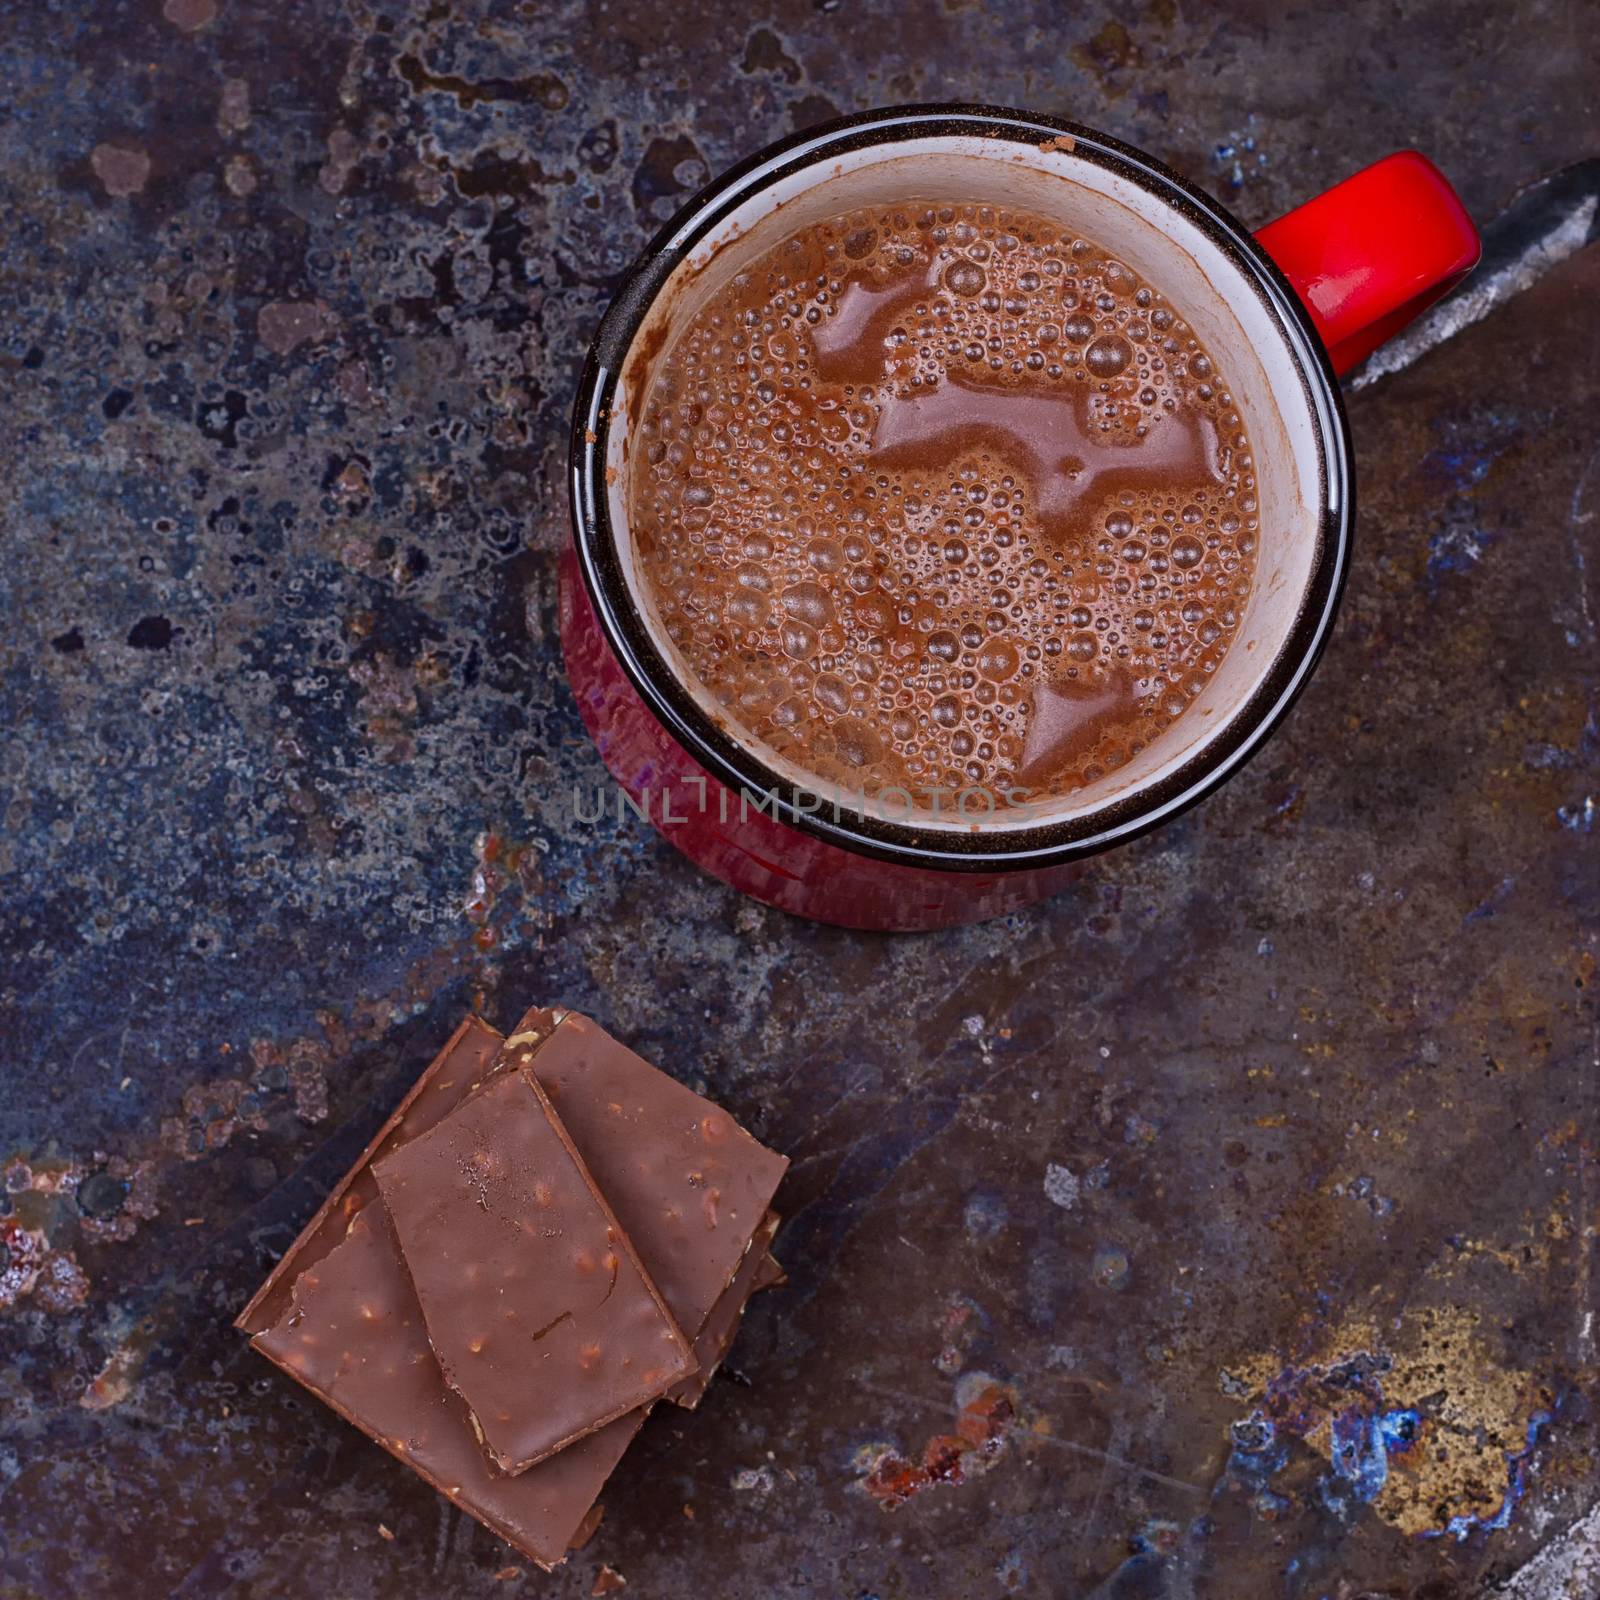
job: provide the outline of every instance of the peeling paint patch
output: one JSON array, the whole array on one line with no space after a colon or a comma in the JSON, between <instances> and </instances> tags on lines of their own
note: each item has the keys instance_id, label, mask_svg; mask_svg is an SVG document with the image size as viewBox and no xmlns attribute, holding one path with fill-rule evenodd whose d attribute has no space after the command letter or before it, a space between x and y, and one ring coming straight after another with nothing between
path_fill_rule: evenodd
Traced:
<instances>
[{"instance_id":1,"label":"peeling paint patch","mask_svg":"<svg viewBox=\"0 0 1600 1600\"><path fill-rule=\"evenodd\" d=\"M327 307L318 302L300 302L278 301L263 305L257 317L257 331L263 345L274 354L287 355L304 342L318 343L328 338L333 330L333 319Z\"/></svg>"},{"instance_id":2,"label":"peeling paint patch","mask_svg":"<svg viewBox=\"0 0 1600 1600\"><path fill-rule=\"evenodd\" d=\"M7 1309L32 1292L38 1277L47 1247L42 1233L24 1227L9 1218L0 1223L0 1248L5 1252L0 1257L0 1309Z\"/></svg>"},{"instance_id":3,"label":"peeling paint patch","mask_svg":"<svg viewBox=\"0 0 1600 1600\"><path fill-rule=\"evenodd\" d=\"M169 1156L190 1161L225 1147L242 1128L264 1131L281 1095L290 1095L296 1116L305 1123L319 1122L327 1116L327 1071L333 1055L329 1044L306 1036L284 1046L262 1038L251 1042L252 1070L248 1078L228 1078L189 1085L183 1093L180 1115L161 1120L160 1139L163 1150Z\"/></svg>"},{"instance_id":4,"label":"peeling paint patch","mask_svg":"<svg viewBox=\"0 0 1600 1600\"><path fill-rule=\"evenodd\" d=\"M181 30L194 33L216 19L217 12L215 0L165 0L163 16Z\"/></svg>"},{"instance_id":5,"label":"peeling paint patch","mask_svg":"<svg viewBox=\"0 0 1600 1600\"><path fill-rule=\"evenodd\" d=\"M937 1324L942 1346L934 1362L935 1367L947 1376L955 1376L965 1364L974 1342L987 1325L988 1320L979 1306L964 1294L954 1294Z\"/></svg>"},{"instance_id":6,"label":"peeling paint patch","mask_svg":"<svg viewBox=\"0 0 1600 1600\"><path fill-rule=\"evenodd\" d=\"M158 1213L158 1180L155 1165L151 1160L129 1161L120 1156L110 1157L97 1150L77 1184L75 1194L83 1233L90 1239L122 1242L132 1237L141 1223L153 1220Z\"/></svg>"},{"instance_id":7,"label":"peeling paint patch","mask_svg":"<svg viewBox=\"0 0 1600 1600\"><path fill-rule=\"evenodd\" d=\"M223 81L217 118L218 131L225 136L242 131L249 127L251 118L251 96L248 82L241 78L230 77Z\"/></svg>"},{"instance_id":8,"label":"peeling paint patch","mask_svg":"<svg viewBox=\"0 0 1600 1600\"><path fill-rule=\"evenodd\" d=\"M90 158L91 168L100 180L107 194L114 197L123 197L138 193L143 189L150 175L152 163L149 156L142 150L103 143L93 149Z\"/></svg>"},{"instance_id":9,"label":"peeling paint patch","mask_svg":"<svg viewBox=\"0 0 1600 1600\"><path fill-rule=\"evenodd\" d=\"M1079 1178L1068 1168L1051 1162L1046 1168L1043 1190L1052 1203L1064 1209L1070 1210L1076 1207L1080 1199L1081 1185Z\"/></svg>"},{"instance_id":10,"label":"peeling paint patch","mask_svg":"<svg viewBox=\"0 0 1600 1600\"><path fill-rule=\"evenodd\" d=\"M46 1257L34 1288L34 1299L49 1313L61 1315L77 1310L87 1302L91 1282L70 1250L51 1250Z\"/></svg>"},{"instance_id":11,"label":"peeling paint patch","mask_svg":"<svg viewBox=\"0 0 1600 1600\"><path fill-rule=\"evenodd\" d=\"M76 1309L86 1301L90 1283L70 1251L52 1249L42 1231L25 1226L15 1218L0 1219L0 1313L14 1308L18 1302L30 1296L45 1311L60 1315Z\"/></svg>"},{"instance_id":12,"label":"peeling paint patch","mask_svg":"<svg viewBox=\"0 0 1600 1600\"><path fill-rule=\"evenodd\" d=\"M118 1344L79 1400L79 1406L88 1411L104 1411L122 1403L132 1394L149 1352L152 1333L147 1325L142 1325Z\"/></svg>"},{"instance_id":13,"label":"peeling paint patch","mask_svg":"<svg viewBox=\"0 0 1600 1600\"><path fill-rule=\"evenodd\" d=\"M1523 1490L1533 1448L1554 1410L1554 1396L1527 1373L1506 1367L1496 1356L1473 1314L1455 1306L1411 1311L1387 1328L1350 1320L1329 1335L1313 1358L1273 1370L1259 1360L1246 1372L1244 1386L1256 1409L1234 1426L1232 1471L1263 1485L1287 1464L1282 1439L1298 1437L1327 1458L1328 1470L1315 1487L1324 1508L1345 1519L1366 1505L1402 1532L1417 1537L1463 1536L1474 1528L1504 1529Z\"/></svg>"}]
</instances>

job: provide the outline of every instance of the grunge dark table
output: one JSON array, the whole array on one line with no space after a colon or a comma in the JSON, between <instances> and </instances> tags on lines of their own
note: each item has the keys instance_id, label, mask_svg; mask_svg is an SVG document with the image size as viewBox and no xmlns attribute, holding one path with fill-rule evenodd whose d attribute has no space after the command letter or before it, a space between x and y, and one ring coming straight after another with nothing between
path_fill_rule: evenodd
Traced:
<instances>
[{"instance_id":1,"label":"grunge dark table","mask_svg":"<svg viewBox=\"0 0 1600 1600\"><path fill-rule=\"evenodd\" d=\"M3 519L0 658L4 1214L0 1223L0 1594L10 1597L586 1595L606 1562L643 1597L1490 1597L1561 1600L1600 1593L1595 1318L1600 520L1596 8L1591 4L1281 6L803 3L759 7L379 0L87 0L8 7L0 33ZM1429 150L1488 229L1495 262L1476 298L1350 391L1362 496L1358 559L1335 644L1288 727L1240 779L1172 828L1094 863L1073 890L1027 914L946 936L883 940L800 924L727 894L633 820L580 825L568 797L604 781L566 691L552 627L567 409L582 348L629 257L705 176L787 130L857 107L913 99L982 99L1071 115L1153 150L1256 223L1395 146ZM545 1580L249 1354L228 1321L332 1179L469 1006L502 1026L537 999L575 1003L789 1151L788 1289L762 1298L700 1414L654 1419L613 1489L603 1530L564 1572Z\"/></svg>"}]
</instances>

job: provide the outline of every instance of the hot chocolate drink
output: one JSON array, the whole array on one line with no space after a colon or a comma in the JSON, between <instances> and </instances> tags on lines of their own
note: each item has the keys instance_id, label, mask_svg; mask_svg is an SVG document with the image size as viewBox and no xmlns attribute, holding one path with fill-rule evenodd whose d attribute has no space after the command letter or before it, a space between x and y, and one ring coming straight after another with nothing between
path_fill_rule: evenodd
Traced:
<instances>
[{"instance_id":1,"label":"hot chocolate drink","mask_svg":"<svg viewBox=\"0 0 1600 1600\"><path fill-rule=\"evenodd\" d=\"M1215 671L1236 633L1253 578L1258 511L1250 446L1223 373L1161 290L1093 243L1042 217L982 206L907 203L843 215L796 233L739 272L683 323L657 362L628 469L628 511L641 581L685 679L742 741L778 753L826 789L906 792L920 808L949 807L952 793L984 793L967 815L1070 794L1121 766L1184 714Z\"/></svg>"}]
</instances>

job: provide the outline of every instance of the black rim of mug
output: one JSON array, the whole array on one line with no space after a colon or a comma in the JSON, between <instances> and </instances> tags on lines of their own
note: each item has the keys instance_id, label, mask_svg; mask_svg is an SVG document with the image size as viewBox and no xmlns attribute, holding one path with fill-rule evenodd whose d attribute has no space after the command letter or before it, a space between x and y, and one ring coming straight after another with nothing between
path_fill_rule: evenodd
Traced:
<instances>
[{"instance_id":1,"label":"black rim of mug","mask_svg":"<svg viewBox=\"0 0 1600 1600\"><path fill-rule=\"evenodd\" d=\"M1092 129L1049 116L978 105L918 105L862 113L792 135L739 162L689 199L629 269L588 350L575 404L569 463L572 520L579 568L606 642L649 709L693 759L730 790L747 792L780 821L849 851L897 863L954 871L1035 869L1099 852L1164 824L1214 790L1257 752L1281 723L1314 670L1331 632L1349 564L1354 505L1351 444L1343 403L1325 350L1294 290L1248 231L1219 204L1147 154ZM1007 829L934 830L903 820L816 801L816 792L787 782L705 713L662 657L633 601L618 556L606 489L607 427L621 368L638 329L681 261L734 209L776 182L845 152L876 144L956 136L1003 139L1037 148L1065 134L1074 155L1121 173L1183 215L1232 260L1272 315L1294 362L1317 433L1320 516L1311 576L1284 645L1223 732L1156 778L1083 815Z\"/></svg>"}]
</instances>

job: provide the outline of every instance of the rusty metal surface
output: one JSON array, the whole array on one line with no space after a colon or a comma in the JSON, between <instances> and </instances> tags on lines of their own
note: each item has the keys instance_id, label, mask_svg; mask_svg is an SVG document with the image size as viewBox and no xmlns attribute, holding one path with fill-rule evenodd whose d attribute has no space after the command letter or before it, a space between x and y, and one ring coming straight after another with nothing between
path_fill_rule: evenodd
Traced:
<instances>
[{"instance_id":1,"label":"rusty metal surface","mask_svg":"<svg viewBox=\"0 0 1600 1600\"><path fill-rule=\"evenodd\" d=\"M1396 145L1435 153L1480 218L1596 148L1594 7L1574 4L1281 7L780 4L777 8L146 0L8 10L0 36L2 519L0 1101L0 1594L9 1597L588 1594L604 1562L640 1596L1486 1597L1563 1600L1600 1594L1595 1348L1597 584L1600 257L1592 246L1525 277L1481 320L1352 399L1362 498L1358 559L1338 634L1314 686L1266 754L1215 799L1032 912L962 933L892 941L804 926L731 897L637 824L581 829L554 797L603 778L564 689L552 628L566 414L580 352L621 269L660 219L705 175L798 124L894 99L987 99L1073 115L1159 153L1255 223ZM504 1025L537 998L578 1004L795 1156L780 1247L791 1285L761 1299L700 1413L653 1420L613 1487L601 1533L562 1573L544 1579L249 1354L227 1323L273 1258L467 1006Z\"/></svg>"}]
</instances>

